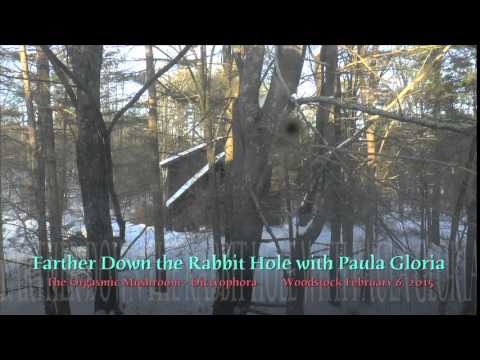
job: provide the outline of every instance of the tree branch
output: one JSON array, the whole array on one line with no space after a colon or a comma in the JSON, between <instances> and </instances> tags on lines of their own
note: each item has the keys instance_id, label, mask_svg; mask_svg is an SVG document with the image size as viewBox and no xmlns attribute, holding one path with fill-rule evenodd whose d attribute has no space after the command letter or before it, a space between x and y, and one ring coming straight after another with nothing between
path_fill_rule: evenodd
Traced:
<instances>
[{"instance_id":1,"label":"tree branch","mask_svg":"<svg viewBox=\"0 0 480 360\"><path fill-rule=\"evenodd\" d=\"M57 56L50 50L49 46L43 45L38 45L44 52L48 58L50 62L51 62L55 72L59 78L65 88L67 94L72 102L73 105L76 106L77 102L76 96L65 75L66 74L72 79L77 87L80 87L74 79L75 77L73 74L63 62L59 60Z\"/></svg>"},{"instance_id":2,"label":"tree branch","mask_svg":"<svg viewBox=\"0 0 480 360\"><path fill-rule=\"evenodd\" d=\"M126 111L131 108L134 104L149 87L162 75L175 65L193 45L188 45L179 52L175 58L170 61L167 65L162 68L150 79L143 86L126 105L115 114L109 127L104 135L105 137L110 135L115 125ZM83 91L91 98L89 90L73 73L63 62L59 60L57 56L50 50L49 46L41 45L40 46L47 56L54 67L55 71L64 84L65 87L69 96L75 104L76 100L75 96L64 75L66 74L74 83L77 87Z\"/></svg>"},{"instance_id":3,"label":"tree branch","mask_svg":"<svg viewBox=\"0 0 480 360\"><path fill-rule=\"evenodd\" d=\"M143 86L127 104L115 114L113 118L109 128L108 128L107 132L108 136L112 131L114 127L119 120L126 111L131 108L134 104L141 96L159 77L165 73L177 63L187 52L193 45L187 45L178 53L176 57L171 60L168 64L156 72L154 76L146 82Z\"/></svg>"},{"instance_id":4,"label":"tree branch","mask_svg":"<svg viewBox=\"0 0 480 360\"><path fill-rule=\"evenodd\" d=\"M363 106L357 103L350 103L332 97L318 96L314 97L307 97L292 100L299 105L313 103L318 103L334 105L351 110L355 110L395 120L402 122L415 124L433 129L448 130L454 132L465 134L470 134L476 127L476 125L468 126L464 126L451 124L444 121L437 121L432 119L412 117L403 116L397 113L389 112L376 108Z\"/></svg>"},{"instance_id":5,"label":"tree branch","mask_svg":"<svg viewBox=\"0 0 480 360\"><path fill-rule=\"evenodd\" d=\"M249 189L250 196L252 200L253 201L258 214L262 222L275 244L278 254L279 254L283 257L285 256L282 251L279 243L267 221L261 209L261 207L257 198L255 194L252 189Z\"/></svg>"}]
</instances>

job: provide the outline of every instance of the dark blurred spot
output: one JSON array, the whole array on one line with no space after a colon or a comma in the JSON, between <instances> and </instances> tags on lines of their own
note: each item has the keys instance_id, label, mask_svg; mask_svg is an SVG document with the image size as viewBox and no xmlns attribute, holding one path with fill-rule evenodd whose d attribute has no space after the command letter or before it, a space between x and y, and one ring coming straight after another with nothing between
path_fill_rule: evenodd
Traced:
<instances>
[{"instance_id":1,"label":"dark blurred spot","mask_svg":"<svg viewBox=\"0 0 480 360\"><path fill-rule=\"evenodd\" d=\"M285 127L285 131L288 135L293 136L297 135L299 132L299 124L295 121L288 121Z\"/></svg>"}]
</instances>

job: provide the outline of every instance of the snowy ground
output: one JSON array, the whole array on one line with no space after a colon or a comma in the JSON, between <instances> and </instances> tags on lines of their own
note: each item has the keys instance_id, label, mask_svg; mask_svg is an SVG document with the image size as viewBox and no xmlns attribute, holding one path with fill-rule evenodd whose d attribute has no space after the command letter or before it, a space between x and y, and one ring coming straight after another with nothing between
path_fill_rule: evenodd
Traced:
<instances>
[{"instance_id":1,"label":"snowy ground","mask_svg":"<svg viewBox=\"0 0 480 360\"><path fill-rule=\"evenodd\" d=\"M43 310L39 289L39 275L29 267L18 263L29 264L36 247L32 232L36 226L34 221L7 216L4 227L6 259L14 262L7 263L8 287L11 291L5 301L0 304L0 314L42 314ZM384 288L372 290L374 295L372 304L366 304L360 301L358 289L341 289L340 296L343 300L341 306L331 305L328 301L329 289L306 289L305 309L307 314L433 314L439 312L439 303L434 291L429 289L402 289ZM151 288L120 288L120 297L123 309L126 314L210 314L215 288L194 288L187 285L169 289L166 294L158 294ZM404 255L406 251L417 256L420 254L419 225L411 221L400 221L393 216L383 219L405 246L402 250L392 245L392 241L384 234L379 235L375 255L387 260L394 255ZM210 233L205 231L195 233L165 232L166 256L181 258L186 262L189 256L194 255L202 259L212 255L212 239ZM284 314L287 291L282 285L282 271L256 271L256 279L258 284L254 291L254 301L260 303L279 304L279 307L258 307L258 310L274 314ZM154 256L154 229L141 224L127 223L126 240L123 251L131 246L126 257L131 258L148 258ZM71 298L72 314L93 314L93 293L92 289L72 288ZM449 219L445 218L441 221L442 235L442 246L438 247L434 245L429 249L429 254L447 259L447 239L450 233ZM326 226L312 248L312 252L317 256L327 254L330 238L330 229ZM169 279L178 279L189 280L192 276L210 278L215 276L214 272L185 270L166 273ZM362 257L364 230L357 225L354 230L356 256ZM70 232L85 231L83 226L76 216L66 216L64 221ZM154 270L153 271L119 272L119 277L154 278ZM261 245L260 256L277 256L277 251L273 241ZM277 238L288 238L288 227L284 225L271 227ZM465 238L459 242L458 274L460 279L463 272L463 250ZM434 278L438 281L437 286L442 286L446 273L427 272L426 277ZM311 271L311 277L328 279L329 273L325 271ZM460 310L460 306L454 303L449 305L445 311L455 313ZM289 241L280 241L283 253L289 253ZM360 273L344 271L341 276L359 277ZM382 276L397 278L402 274L381 272ZM89 277L88 272L71 274L77 277ZM263 239L272 240L268 233L264 228ZM411 277L416 274L402 272L404 277ZM118 233L118 226L113 222L114 233ZM81 254L80 249L73 249L76 255ZM463 230L463 224L460 229L460 236Z\"/></svg>"}]
</instances>

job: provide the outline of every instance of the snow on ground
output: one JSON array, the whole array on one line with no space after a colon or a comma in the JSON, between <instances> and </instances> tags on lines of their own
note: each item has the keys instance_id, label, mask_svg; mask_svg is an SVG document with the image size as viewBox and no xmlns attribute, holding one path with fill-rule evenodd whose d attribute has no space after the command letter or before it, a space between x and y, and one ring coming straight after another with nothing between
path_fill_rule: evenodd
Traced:
<instances>
[{"instance_id":1,"label":"snow on ground","mask_svg":"<svg viewBox=\"0 0 480 360\"><path fill-rule=\"evenodd\" d=\"M328 302L329 289L306 289L306 298L305 307L306 313L319 314L349 314L410 313L429 314L438 312L438 303L434 301L416 301L409 292L396 292L392 289L380 289L376 295L377 299L398 299L394 301L380 301L371 305L358 301L358 293L349 288L340 291L345 300L341 307L332 305ZM159 294L151 288L120 288L120 297L123 309L128 314L210 314L215 288L196 288L187 285L168 290L166 294ZM0 305L0 313L43 313L38 285L39 281L38 273L34 273L30 268L13 263L8 263L9 289L26 288L18 291L12 291L6 301ZM6 259L28 264L36 247L32 233L36 227L36 222L25 218L21 219L6 215L4 230ZM166 256L170 258L182 258L186 264L188 257L194 255L203 260L213 254L213 242L210 232L181 232L165 231ZM154 229L141 224L126 223L126 242L122 249L122 253L128 248L127 258L152 258L154 254ZM254 302L285 304L287 291L282 285L282 271L256 271L255 278L258 284L254 291ZM388 216L383 220L395 233L407 250L416 255L420 255L419 224L410 220L399 221L395 216ZM93 291L80 288L72 288L71 301L73 314L93 314ZM387 260L393 255L404 255L386 235L380 232L375 254ZM445 218L441 220L442 246L432 246L429 250L429 254L447 259L447 247L450 230L449 219ZM167 271L167 279L180 279L189 282L193 276L211 279L215 277L215 271ZM330 231L328 223L312 247L312 253L318 256L329 253ZM85 228L79 217L71 214L65 216L64 221L71 235L79 231L85 233ZM277 255L276 247L265 228L262 237L270 242L261 243L260 256L273 257ZM354 226L354 253L361 257L363 253L364 229L360 226ZM156 271L146 270L133 272L118 272L118 277L154 278ZM271 227L276 238L282 239L288 238L288 225ZM311 271L311 277L328 279L329 272L322 271ZM286 312L284 307L262 309L267 312L280 314ZM289 254L289 242L283 240L279 242L283 253ZM118 225L112 221L113 234L118 236ZM359 273L352 274L347 272L344 276L358 277ZM450 311L454 312L458 310L453 306ZM78 274L87 277L88 273ZM462 223L459 232L463 231ZM459 267L460 276L463 270ZM412 274L402 274L408 277Z\"/></svg>"}]
</instances>

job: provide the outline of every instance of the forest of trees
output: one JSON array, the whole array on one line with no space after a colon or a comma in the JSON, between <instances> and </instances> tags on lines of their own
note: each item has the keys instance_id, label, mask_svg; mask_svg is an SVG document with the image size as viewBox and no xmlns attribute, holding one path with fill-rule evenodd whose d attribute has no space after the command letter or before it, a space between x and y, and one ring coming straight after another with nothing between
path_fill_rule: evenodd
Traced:
<instances>
[{"instance_id":1,"label":"forest of trees","mask_svg":"<svg viewBox=\"0 0 480 360\"><path fill-rule=\"evenodd\" d=\"M208 235L202 239L213 254L247 258L260 254L263 244L271 244L282 257L300 260L325 253L332 257L374 254L386 243L395 251L423 259L437 253L446 258L447 269L436 290L430 313L476 313L477 277L476 246L477 46L461 45L153 45L138 46L84 45L1 45L0 56L0 312L19 292L31 291L41 305L40 314L76 314L71 288L49 286L47 278L65 279L73 275L63 270L42 271L38 279L30 270L32 256L64 258L74 241L85 241L87 254L97 260L104 256L123 258L148 228L152 230L153 253L141 256L160 258L170 250L171 225L187 239L204 232ZM212 314L262 314L279 309L255 300L255 287L218 287L207 311ZM179 168L191 149L202 144L205 156L198 168L208 165L200 184L186 183L184 192L171 196L186 181L173 185L174 166L169 157L186 151L175 164ZM95 287L92 311L96 313L129 313L117 288ZM306 288L292 286L279 313L308 314ZM255 272L250 270L216 271L215 278L253 280ZM328 306L342 307L340 289L327 288ZM89 273L93 279L113 280L120 276L114 269ZM357 300L366 304L375 304L375 292L365 286ZM310 275L298 269L284 275L301 281ZM158 280L173 279L176 274L157 270L153 276ZM140 224L145 228L131 240L129 228ZM159 286L154 290L162 296L172 290ZM336 270L326 275L332 279L341 276ZM197 172L185 165L189 178ZM363 277L375 276L366 270ZM419 271L419 278L430 276ZM279 237L278 229L286 229Z\"/></svg>"}]
</instances>

